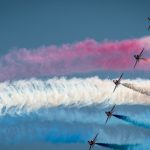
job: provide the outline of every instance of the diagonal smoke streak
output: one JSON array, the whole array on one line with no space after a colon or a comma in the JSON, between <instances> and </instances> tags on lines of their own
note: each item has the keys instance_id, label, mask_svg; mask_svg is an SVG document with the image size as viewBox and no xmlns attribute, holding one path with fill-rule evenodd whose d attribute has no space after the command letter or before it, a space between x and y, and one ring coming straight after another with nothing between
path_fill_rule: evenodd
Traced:
<instances>
[{"instance_id":1,"label":"diagonal smoke streak","mask_svg":"<svg viewBox=\"0 0 150 150\"><path fill-rule=\"evenodd\" d=\"M137 120L134 120L127 116L114 114L112 115L117 118L125 121L132 124L133 125L141 127L150 129L150 125L146 124L142 122L138 122Z\"/></svg>"},{"instance_id":2,"label":"diagonal smoke streak","mask_svg":"<svg viewBox=\"0 0 150 150\"><path fill-rule=\"evenodd\" d=\"M133 90L140 93L145 95L150 96L150 89L139 87L133 84L129 83L122 83L123 86Z\"/></svg>"}]
</instances>

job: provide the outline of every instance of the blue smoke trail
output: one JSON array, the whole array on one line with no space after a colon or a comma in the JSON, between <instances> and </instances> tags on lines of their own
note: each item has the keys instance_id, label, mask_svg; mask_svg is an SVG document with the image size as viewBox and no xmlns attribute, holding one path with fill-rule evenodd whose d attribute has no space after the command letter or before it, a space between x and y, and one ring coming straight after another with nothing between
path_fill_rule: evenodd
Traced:
<instances>
[{"instance_id":1,"label":"blue smoke trail","mask_svg":"<svg viewBox=\"0 0 150 150\"><path fill-rule=\"evenodd\" d=\"M141 144L120 144L122 145L118 144L114 144L102 143L95 143L100 146L106 147L117 150L126 150L130 149L130 150L139 146Z\"/></svg>"},{"instance_id":2,"label":"blue smoke trail","mask_svg":"<svg viewBox=\"0 0 150 150\"><path fill-rule=\"evenodd\" d=\"M36 120L38 121L34 121L24 122L19 124L11 125L0 125L0 144L13 144L24 143L43 142L62 143L85 143L86 136L89 137L89 133L88 131L90 128L90 126L88 126L76 124L73 126L72 124L59 122L52 122L42 121ZM86 130L84 131L83 132L83 127Z\"/></svg>"},{"instance_id":3,"label":"blue smoke trail","mask_svg":"<svg viewBox=\"0 0 150 150\"><path fill-rule=\"evenodd\" d=\"M142 129L139 131L137 133L135 127L122 124L116 124L112 125L109 129L103 124L105 117L103 111L102 112L103 107L99 105L100 106L89 106L80 108L76 107L63 107L63 106L52 108L43 108L37 111L18 115L18 113L11 115L6 113L5 115L0 117L0 144L25 143L43 142L60 143L85 143L94 136L97 131L101 128L101 133L104 135L100 137L100 141L109 143L110 141L113 143L119 143L125 140L125 143L131 142L141 143L141 141L144 137L144 139L149 138L150 132L149 130ZM114 133L116 137L112 139L112 135L114 135ZM16 108L12 108L11 112L12 111Z\"/></svg>"},{"instance_id":4,"label":"blue smoke trail","mask_svg":"<svg viewBox=\"0 0 150 150\"><path fill-rule=\"evenodd\" d=\"M92 128L91 129L91 124L87 124L79 122L70 122L63 120L49 120L45 118L43 118L43 115L39 116L36 114L31 113L33 114L18 116L13 116L7 115L3 117L0 118L0 144L11 144L26 143L41 142L62 143L87 143L87 141L90 137L92 133L94 133L99 129L99 125L94 124ZM48 114L51 115L51 113Z\"/></svg>"},{"instance_id":5,"label":"blue smoke trail","mask_svg":"<svg viewBox=\"0 0 150 150\"><path fill-rule=\"evenodd\" d=\"M150 129L150 125L144 124L146 123L139 122L130 118L130 117L122 115L113 114L113 116L119 119L121 119L127 122L132 124L133 125L141 127Z\"/></svg>"}]
</instances>

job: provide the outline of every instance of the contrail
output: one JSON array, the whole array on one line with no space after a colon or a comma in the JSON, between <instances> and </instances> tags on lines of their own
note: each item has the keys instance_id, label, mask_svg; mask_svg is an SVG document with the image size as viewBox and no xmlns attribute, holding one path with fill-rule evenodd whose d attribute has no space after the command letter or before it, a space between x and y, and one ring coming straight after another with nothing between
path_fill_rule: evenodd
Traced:
<instances>
[{"instance_id":1,"label":"contrail","mask_svg":"<svg viewBox=\"0 0 150 150\"><path fill-rule=\"evenodd\" d=\"M141 127L150 129L150 125L144 124L146 123L139 122L130 118L130 117L122 115L113 114L113 116L117 118L125 121L132 124L133 125Z\"/></svg>"},{"instance_id":2,"label":"contrail","mask_svg":"<svg viewBox=\"0 0 150 150\"><path fill-rule=\"evenodd\" d=\"M24 113L28 113L36 111L42 108L48 108L62 106L71 106L82 107L90 105L99 104L103 103L109 98L111 94L112 96L110 100L107 104L119 104L117 105L124 104L145 104L149 105L150 103L149 97L132 91L122 86L119 86L115 93L112 95L112 91L113 91L114 85L110 79L103 80L97 77L93 77L89 78L74 78L70 79L64 78L55 78L44 80L34 79L0 83L0 115L4 115L9 114L13 115L14 114L20 115ZM145 84L145 80L141 80L141 84ZM147 85L150 85L150 81L147 81ZM133 82L137 82L135 79Z\"/></svg>"},{"instance_id":3,"label":"contrail","mask_svg":"<svg viewBox=\"0 0 150 150\"><path fill-rule=\"evenodd\" d=\"M150 96L150 89L148 89L144 87L143 88L133 84L129 83L122 83L122 85L128 88L140 93L145 95Z\"/></svg>"},{"instance_id":4,"label":"contrail","mask_svg":"<svg viewBox=\"0 0 150 150\"><path fill-rule=\"evenodd\" d=\"M117 150L126 150L130 149L131 150L139 146L141 144L115 144L101 143L96 143L96 145L97 145L109 148Z\"/></svg>"}]
</instances>

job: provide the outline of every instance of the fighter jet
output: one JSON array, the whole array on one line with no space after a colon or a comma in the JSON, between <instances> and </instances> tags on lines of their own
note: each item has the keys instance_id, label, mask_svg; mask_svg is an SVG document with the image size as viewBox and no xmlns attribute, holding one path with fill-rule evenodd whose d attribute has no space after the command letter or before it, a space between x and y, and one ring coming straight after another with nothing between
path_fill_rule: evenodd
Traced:
<instances>
[{"instance_id":1,"label":"fighter jet","mask_svg":"<svg viewBox=\"0 0 150 150\"><path fill-rule=\"evenodd\" d=\"M106 125L108 121L111 117L113 115L114 109L116 105L114 105L110 111L106 112L105 112L107 116L107 118L105 124Z\"/></svg>"},{"instance_id":2,"label":"fighter jet","mask_svg":"<svg viewBox=\"0 0 150 150\"><path fill-rule=\"evenodd\" d=\"M139 53L141 54L134 55L134 57L136 61L134 65L134 69L137 64L137 62L138 64L140 60L145 58L142 58L142 53L143 55L144 47L141 52Z\"/></svg>"},{"instance_id":3,"label":"fighter jet","mask_svg":"<svg viewBox=\"0 0 150 150\"><path fill-rule=\"evenodd\" d=\"M115 85L115 87L113 91L114 92L119 84L120 84L120 81L123 75L123 72L118 80L113 80L113 81Z\"/></svg>"},{"instance_id":4,"label":"fighter jet","mask_svg":"<svg viewBox=\"0 0 150 150\"><path fill-rule=\"evenodd\" d=\"M89 150L91 150L94 146L96 142L98 135L98 133L97 133L93 140L88 141L88 142L90 146Z\"/></svg>"}]
</instances>

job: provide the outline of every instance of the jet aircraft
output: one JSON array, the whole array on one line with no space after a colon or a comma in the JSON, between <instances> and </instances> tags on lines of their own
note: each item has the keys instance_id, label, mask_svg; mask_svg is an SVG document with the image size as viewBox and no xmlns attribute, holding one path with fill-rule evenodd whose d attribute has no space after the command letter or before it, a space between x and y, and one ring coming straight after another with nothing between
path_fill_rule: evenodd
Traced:
<instances>
[{"instance_id":1,"label":"jet aircraft","mask_svg":"<svg viewBox=\"0 0 150 150\"><path fill-rule=\"evenodd\" d=\"M113 81L115 85L115 87L113 91L114 92L120 83L121 79L123 75L123 73L122 73L118 80L113 80Z\"/></svg>"},{"instance_id":2,"label":"jet aircraft","mask_svg":"<svg viewBox=\"0 0 150 150\"><path fill-rule=\"evenodd\" d=\"M106 125L108 121L111 117L113 115L114 109L116 105L114 105L110 111L106 112L105 112L107 116L107 118L105 124Z\"/></svg>"},{"instance_id":3,"label":"jet aircraft","mask_svg":"<svg viewBox=\"0 0 150 150\"><path fill-rule=\"evenodd\" d=\"M145 58L142 58L142 53L143 55L144 47L141 52L139 53L141 54L134 55L135 60L136 60L134 65L134 69L136 66L138 62L139 64L140 59L141 60Z\"/></svg>"},{"instance_id":4,"label":"jet aircraft","mask_svg":"<svg viewBox=\"0 0 150 150\"><path fill-rule=\"evenodd\" d=\"M98 135L98 133L97 133L93 140L88 141L88 142L90 146L89 150L91 150L94 146L96 142Z\"/></svg>"}]
</instances>

